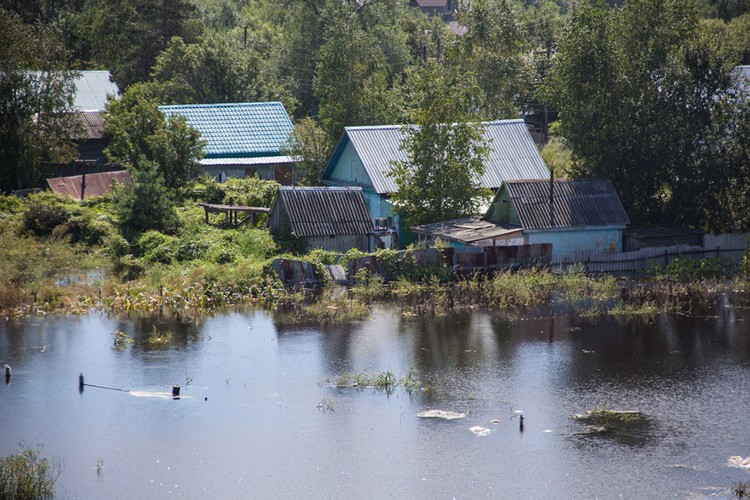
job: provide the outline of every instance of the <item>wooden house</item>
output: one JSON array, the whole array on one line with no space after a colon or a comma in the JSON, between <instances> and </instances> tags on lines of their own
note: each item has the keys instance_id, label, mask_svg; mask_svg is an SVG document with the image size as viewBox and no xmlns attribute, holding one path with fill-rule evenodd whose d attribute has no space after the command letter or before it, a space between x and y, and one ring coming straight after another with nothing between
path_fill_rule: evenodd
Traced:
<instances>
[{"instance_id":1,"label":"wooden house","mask_svg":"<svg viewBox=\"0 0 750 500\"><path fill-rule=\"evenodd\" d=\"M223 180L229 177L243 178L253 176L268 180L274 180L282 184L292 184L294 158L282 153L293 128L293 124L281 102L254 102L252 103L234 103L162 106L158 107L167 117L175 115L184 116L190 126L198 130L207 144L204 149L205 157L199 161L207 175Z\"/></svg>"},{"instance_id":2,"label":"wooden house","mask_svg":"<svg viewBox=\"0 0 750 500\"><path fill-rule=\"evenodd\" d=\"M362 194L362 189L358 187L298 187L280 186L271 208L268 221L271 232L277 234L287 233L305 240L309 249L321 248L325 250L343 253L353 248L363 251L372 251L374 244L374 228Z\"/></svg>"},{"instance_id":3,"label":"wooden house","mask_svg":"<svg viewBox=\"0 0 750 500\"><path fill-rule=\"evenodd\" d=\"M422 239L432 242L438 237L454 246L473 245L492 246L528 244L552 244L553 256L583 251L622 252L623 231L630 222L610 180L594 179L557 179L552 182L548 180L532 180L506 181L498 191L484 217L467 218L420 226L413 229Z\"/></svg>"},{"instance_id":4,"label":"wooden house","mask_svg":"<svg viewBox=\"0 0 750 500\"><path fill-rule=\"evenodd\" d=\"M330 186L360 186L373 223L377 220L391 221L389 226L400 231L400 219L388 197L397 190L397 186L388 174L394 162L407 160L407 153L402 149L403 137L401 125L346 127L322 175L323 184ZM482 187L497 190L505 181L524 179L549 179L549 172L523 120L517 119L488 122L484 123L486 138L489 142L489 154L485 165L486 170L480 181Z\"/></svg>"},{"instance_id":5,"label":"wooden house","mask_svg":"<svg viewBox=\"0 0 750 500\"><path fill-rule=\"evenodd\" d=\"M80 160L99 163L107 161L103 151L109 143L108 139L104 134L105 114L108 98L119 96L119 87L112 81L109 71L80 71L74 81L75 92L73 106L77 113L79 125L74 137L78 150Z\"/></svg>"}]
</instances>

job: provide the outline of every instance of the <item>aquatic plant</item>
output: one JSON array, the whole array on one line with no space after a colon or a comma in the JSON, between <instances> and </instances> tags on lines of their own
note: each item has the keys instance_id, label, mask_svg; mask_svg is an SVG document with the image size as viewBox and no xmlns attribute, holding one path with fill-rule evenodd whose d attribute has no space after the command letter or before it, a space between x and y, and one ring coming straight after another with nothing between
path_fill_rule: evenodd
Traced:
<instances>
[{"instance_id":1,"label":"aquatic plant","mask_svg":"<svg viewBox=\"0 0 750 500\"><path fill-rule=\"evenodd\" d=\"M127 345L133 343L133 339L126 334L122 330L117 329L112 332L112 334L114 337L114 348L120 350L124 349Z\"/></svg>"},{"instance_id":2,"label":"aquatic plant","mask_svg":"<svg viewBox=\"0 0 750 500\"><path fill-rule=\"evenodd\" d=\"M732 494L740 499L746 498L750 498L750 481L741 481L736 483L732 489Z\"/></svg>"},{"instance_id":3,"label":"aquatic plant","mask_svg":"<svg viewBox=\"0 0 750 500\"><path fill-rule=\"evenodd\" d=\"M326 411L334 411L335 409L335 405L334 401L326 398L325 398L319 402L316 406L319 410Z\"/></svg>"},{"instance_id":4,"label":"aquatic plant","mask_svg":"<svg viewBox=\"0 0 750 500\"><path fill-rule=\"evenodd\" d=\"M172 342L173 338L173 334L170 332L160 330L154 325L151 333L146 337L145 342L145 346L149 348L159 348L168 346Z\"/></svg>"},{"instance_id":5,"label":"aquatic plant","mask_svg":"<svg viewBox=\"0 0 750 500\"><path fill-rule=\"evenodd\" d=\"M52 499L54 494L54 484L62 470L59 461L41 457L41 447L34 449L27 447L24 443L20 443L16 453L0 459L0 498L23 500Z\"/></svg>"}]
</instances>

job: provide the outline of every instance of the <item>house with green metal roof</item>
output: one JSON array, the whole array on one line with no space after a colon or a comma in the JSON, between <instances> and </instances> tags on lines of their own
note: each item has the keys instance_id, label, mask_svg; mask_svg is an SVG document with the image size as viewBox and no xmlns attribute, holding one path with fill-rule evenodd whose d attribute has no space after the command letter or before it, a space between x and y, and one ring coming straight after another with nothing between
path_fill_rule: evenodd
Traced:
<instances>
[{"instance_id":1,"label":"house with green metal roof","mask_svg":"<svg viewBox=\"0 0 750 500\"><path fill-rule=\"evenodd\" d=\"M204 150L205 156L200 162L206 174L224 180L228 177L240 177L256 176L263 179L274 180L282 184L292 184L293 157L283 154L283 148L293 130L293 123L281 102L254 102L252 103L231 103L159 106L159 109L167 116L182 116L186 118L188 125L198 130L207 142Z\"/></svg>"},{"instance_id":2,"label":"house with green metal roof","mask_svg":"<svg viewBox=\"0 0 750 500\"><path fill-rule=\"evenodd\" d=\"M388 226L400 230L400 219L388 197L398 189L394 181L388 174L394 162L407 161L407 154L402 147L403 138L402 125L346 127L322 175L323 184L331 186L361 186L372 219L376 226ZM523 120L514 119L484 122L485 137L489 142L489 153L485 165L485 173L480 180L481 187L498 190L504 181L526 179L548 179L550 174Z\"/></svg>"}]
</instances>

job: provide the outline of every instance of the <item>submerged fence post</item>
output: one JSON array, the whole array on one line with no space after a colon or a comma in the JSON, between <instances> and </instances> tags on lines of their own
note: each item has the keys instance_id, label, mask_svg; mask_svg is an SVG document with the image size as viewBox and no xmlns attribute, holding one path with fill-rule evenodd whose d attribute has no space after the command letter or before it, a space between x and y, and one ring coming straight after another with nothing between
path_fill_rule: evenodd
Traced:
<instances>
[{"instance_id":1,"label":"submerged fence post","mask_svg":"<svg viewBox=\"0 0 750 500\"><path fill-rule=\"evenodd\" d=\"M178 398L180 395L180 386L178 385L173 385L172 390L172 394L173 398Z\"/></svg>"},{"instance_id":2,"label":"submerged fence post","mask_svg":"<svg viewBox=\"0 0 750 500\"><path fill-rule=\"evenodd\" d=\"M10 381L12 375L12 371L10 366L7 364L5 364L5 380L7 385Z\"/></svg>"},{"instance_id":3,"label":"submerged fence post","mask_svg":"<svg viewBox=\"0 0 750 500\"><path fill-rule=\"evenodd\" d=\"M83 393L84 387L85 386L84 377L83 373L80 373L79 376L79 392L82 393Z\"/></svg>"}]
</instances>

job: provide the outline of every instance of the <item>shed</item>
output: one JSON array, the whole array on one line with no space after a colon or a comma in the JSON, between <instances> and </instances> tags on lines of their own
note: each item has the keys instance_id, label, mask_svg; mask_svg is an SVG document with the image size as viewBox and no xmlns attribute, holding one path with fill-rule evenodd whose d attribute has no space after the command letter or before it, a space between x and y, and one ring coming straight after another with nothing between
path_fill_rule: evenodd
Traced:
<instances>
[{"instance_id":1,"label":"shed","mask_svg":"<svg viewBox=\"0 0 750 500\"><path fill-rule=\"evenodd\" d=\"M362 193L362 189L358 187L293 187L281 186L271 207L269 219L271 233L282 234L286 231L306 241L309 249L320 248L330 251L345 252L353 248L370 252L373 238L373 226Z\"/></svg>"},{"instance_id":2,"label":"shed","mask_svg":"<svg viewBox=\"0 0 750 500\"><path fill-rule=\"evenodd\" d=\"M500 224L515 224L523 228L524 244L549 243L553 244L553 256L580 251L595 251L622 252L622 232L630 222L610 179L556 179L552 182L539 180L507 181L497 193L484 219Z\"/></svg>"},{"instance_id":3,"label":"shed","mask_svg":"<svg viewBox=\"0 0 750 500\"><path fill-rule=\"evenodd\" d=\"M395 228L400 229L399 218L389 200L389 194L397 192L397 186L388 174L394 162L407 160L407 153L402 149L403 137L401 125L346 127L322 175L323 183L330 186L361 186L373 222L380 218L391 219ZM524 179L547 179L550 173L522 119L484 122L485 137L490 141L485 173L480 180L481 187L497 190L505 181Z\"/></svg>"},{"instance_id":4,"label":"shed","mask_svg":"<svg viewBox=\"0 0 750 500\"><path fill-rule=\"evenodd\" d=\"M77 147L80 160L103 163L106 159L103 151L109 142L104 133L105 120L104 115L109 98L119 96L119 88L112 80L109 71L80 71L74 80L75 92L73 108L77 111L77 116L80 126L74 137Z\"/></svg>"},{"instance_id":5,"label":"shed","mask_svg":"<svg viewBox=\"0 0 750 500\"><path fill-rule=\"evenodd\" d=\"M292 184L294 158L284 154L284 148L293 129L293 124L281 102L252 102L250 103L232 103L162 106L158 107L167 117L177 115L186 117L188 125L198 130L207 142L204 151L206 156L199 161L206 173L223 181L228 177L240 177L256 176L263 179L274 180L282 184Z\"/></svg>"},{"instance_id":6,"label":"shed","mask_svg":"<svg viewBox=\"0 0 750 500\"><path fill-rule=\"evenodd\" d=\"M624 231L624 246L625 251L636 251L643 248L677 246L681 245L694 246L703 246L705 232L700 230L680 227L673 227L658 226L652 227L629 228Z\"/></svg>"}]
</instances>

